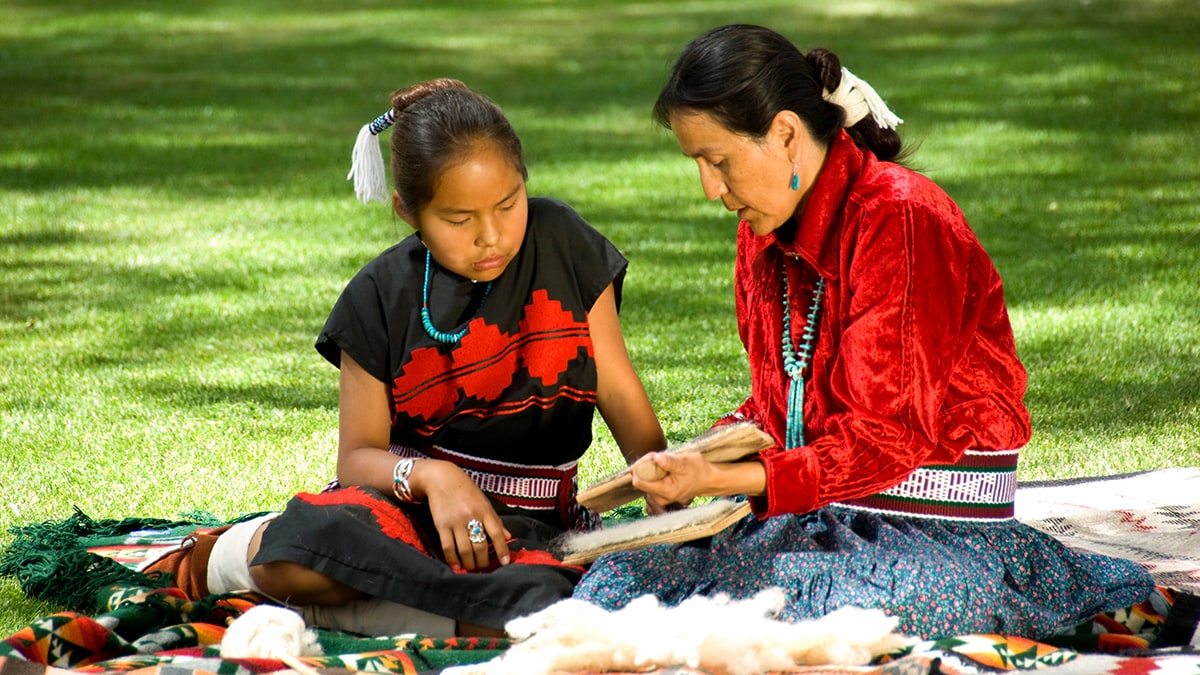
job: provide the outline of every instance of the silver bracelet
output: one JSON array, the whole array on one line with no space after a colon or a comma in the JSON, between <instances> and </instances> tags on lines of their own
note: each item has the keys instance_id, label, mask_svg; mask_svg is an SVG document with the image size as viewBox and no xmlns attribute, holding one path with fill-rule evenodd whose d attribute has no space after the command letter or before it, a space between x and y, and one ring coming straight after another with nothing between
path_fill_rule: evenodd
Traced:
<instances>
[{"instance_id":1,"label":"silver bracelet","mask_svg":"<svg viewBox=\"0 0 1200 675\"><path fill-rule=\"evenodd\" d=\"M413 495L409 481L409 477L416 461L411 458L405 458L398 461L394 467L393 474L393 491L397 499L406 503L417 503Z\"/></svg>"}]
</instances>

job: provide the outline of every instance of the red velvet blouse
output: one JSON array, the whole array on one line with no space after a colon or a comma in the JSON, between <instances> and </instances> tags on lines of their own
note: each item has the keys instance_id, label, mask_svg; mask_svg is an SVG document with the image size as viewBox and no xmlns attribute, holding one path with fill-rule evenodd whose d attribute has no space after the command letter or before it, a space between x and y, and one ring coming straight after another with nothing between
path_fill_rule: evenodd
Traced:
<instances>
[{"instance_id":1,"label":"red velvet blouse","mask_svg":"<svg viewBox=\"0 0 1200 675\"><path fill-rule=\"evenodd\" d=\"M784 373L781 343L783 296L781 269L789 275L792 339L799 348L818 273L827 285L818 320L819 331L806 377L803 448L771 448L759 454L766 471L766 497L751 500L759 517L810 511L832 502L868 496L899 484L918 466L955 463L966 450L1010 450L1023 446L1030 437L1029 417L1023 402L1027 376L1016 352L999 275L956 204L929 178L860 150L844 131L833 143L802 215L770 235L757 237L743 224L738 233L736 269L736 309L740 335L750 359L751 394L732 419L751 418L776 440L785 438L789 377Z\"/></svg>"}]
</instances>

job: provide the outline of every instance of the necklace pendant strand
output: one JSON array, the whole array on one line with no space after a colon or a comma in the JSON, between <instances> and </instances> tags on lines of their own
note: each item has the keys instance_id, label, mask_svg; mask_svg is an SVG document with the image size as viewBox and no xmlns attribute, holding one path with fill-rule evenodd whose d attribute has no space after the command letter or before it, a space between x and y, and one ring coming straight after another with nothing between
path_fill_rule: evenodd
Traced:
<instances>
[{"instance_id":1,"label":"necklace pendant strand","mask_svg":"<svg viewBox=\"0 0 1200 675\"><path fill-rule=\"evenodd\" d=\"M431 271L431 253L427 248L425 263L421 313L421 321L428 336L437 341L446 344L450 344L458 342L468 332L466 327L454 333L446 333L439 330L433 325L428 307L429 299L429 290ZM488 282L476 313L478 314L491 291L493 282Z\"/></svg>"},{"instance_id":2,"label":"necklace pendant strand","mask_svg":"<svg viewBox=\"0 0 1200 675\"><path fill-rule=\"evenodd\" d=\"M789 376L786 436L786 449L804 446L804 383L803 374L809 363L817 335L816 324L825 288L825 281L823 277L818 277L803 333L803 340L798 353L791 336L790 303L790 295L785 266L781 266L783 282L783 316L782 351L785 373Z\"/></svg>"}]
</instances>

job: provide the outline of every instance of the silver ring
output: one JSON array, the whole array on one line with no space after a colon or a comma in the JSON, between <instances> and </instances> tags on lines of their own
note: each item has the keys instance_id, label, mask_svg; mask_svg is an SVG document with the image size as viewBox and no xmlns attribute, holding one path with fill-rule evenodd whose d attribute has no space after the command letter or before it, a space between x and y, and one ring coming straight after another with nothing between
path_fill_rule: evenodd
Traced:
<instances>
[{"instance_id":1,"label":"silver ring","mask_svg":"<svg viewBox=\"0 0 1200 675\"><path fill-rule=\"evenodd\" d=\"M467 523L468 539L472 544L479 544L485 542L487 538L485 532L483 525L478 519L472 519Z\"/></svg>"}]
</instances>

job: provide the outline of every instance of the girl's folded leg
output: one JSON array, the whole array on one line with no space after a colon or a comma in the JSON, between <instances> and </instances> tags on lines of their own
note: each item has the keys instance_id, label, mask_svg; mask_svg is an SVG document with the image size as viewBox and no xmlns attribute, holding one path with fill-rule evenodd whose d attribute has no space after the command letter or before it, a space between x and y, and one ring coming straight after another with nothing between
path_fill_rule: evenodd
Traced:
<instances>
[{"instance_id":1,"label":"girl's folded leg","mask_svg":"<svg viewBox=\"0 0 1200 675\"><path fill-rule=\"evenodd\" d=\"M373 636L392 636L408 633L417 633L427 637L446 638L456 636L456 620L396 603L372 597L365 597L342 605L306 605L299 608L307 625L328 629Z\"/></svg>"}]
</instances>

